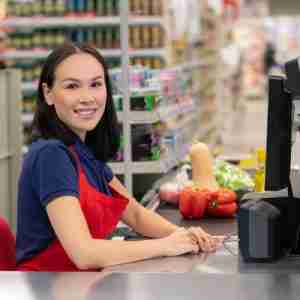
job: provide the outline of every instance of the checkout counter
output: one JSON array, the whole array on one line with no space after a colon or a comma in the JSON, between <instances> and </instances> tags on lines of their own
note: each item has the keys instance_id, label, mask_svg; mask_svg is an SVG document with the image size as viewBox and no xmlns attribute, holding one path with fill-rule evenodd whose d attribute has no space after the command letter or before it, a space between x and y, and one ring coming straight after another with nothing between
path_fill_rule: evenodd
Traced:
<instances>
[{"instance_id":1,"label":"checkout counter","mask_svg":"<svg viewBox=\"0 0 300 300\"><path fill-rule=\"evenodd\" d=\"M145 300L156 299L220 299L241 300L260 299L285 300L299 299L300 291L300 256L290 256L271 263L245 263L238 252L237 223L235 219L205 219L189 221L182 219L178 209L167 205L158 205L156 201L152 206L157 208L157 212L172 222L181 226L201 226L212 234L232 236L215 253L194 255L192 254L173 257L149 259L144 261L111 267L98 272L54 273L42 273L0 272L0 299L7 300L53 300L70 299L74 300L119 299ZM298 130L300 126L300 90L296 79L300 77L300 68L297 60L288 65L288 77L293 79L286 85L294 92L292 98L283 88L283 78L274 78L272 82L277 90L272 88L274 95L274 104L283 104L276 110L278 115L273 123L269 118L268 123L274 126L269 128L268 135L272 140L268 142L270 155L267 171L268 178L273 180L267 182L268 186L284 187L289 174L291 127L291 115L282 119L282 112L286 110L283 105L289 105L289 111L293 113L294 129ZM278 126L278 121L282 122L281 128L286 130L287 134L279 135ZM277 159L286 159L281 166ZM283 165L287 167L285 175L282 171ZM293 186L299 189L298 185L291 182ZM282 143L282 136L287 141Z\"/></svg>"},{"instance_id":2,"label":"checkout counter","mask_svg":"<svg viewBox=\"0 0 300 300\"><path fill-rule=\"evenodd\" d=\"M176 257L159 258L111 267L99 272L57 273L42 273L0 272L0 299L10 300L14 299L31 300L53 300L70 299L74 300L119 299L137 299L141 300L160 299L216 299L247 300L260 299L285 300L298 299L300 292L300 259L294 258L288 258L269 264L244 263L237 254L238 242L234 239L227 243L226 247L222 247L212 254L187 255ZM178 210L166 205L156 210L164 217L181 226L200 225L211 233L216 234L222 234L235 233L237 229L236 219L205 219L198 221L187 221L182 219Z\"/></svg>"}]
</instances>

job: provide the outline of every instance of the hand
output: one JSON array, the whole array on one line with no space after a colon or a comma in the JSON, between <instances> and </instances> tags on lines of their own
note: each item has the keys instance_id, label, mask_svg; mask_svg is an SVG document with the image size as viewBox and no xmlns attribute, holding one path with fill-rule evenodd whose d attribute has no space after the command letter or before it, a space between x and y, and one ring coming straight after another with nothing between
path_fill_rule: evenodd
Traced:
<instances>
[{"instance_id":1,"label":"hand","mask_svg":"<svg viewBox=\"0 0 300 300\"><path fill-rule=\"evenodd\" d=\"M204 252L214 252L223 242L225 238L225 236L213 236L204 231L201 227L191 227L187 229L193 239L196 241L199 246L200 250Z\"/></svg>"},{"instance_id":2,"label":"hand","mask_svg":"<svg viewBox=\"0 0 300 300\"><path fill-rule=\"evenodd\" d=\"M165 256L175 256L187 253L198 253L200 249L196 239L195 239L187 229L183 228L180 228L168 236L160 240L164 242L160 244L164 247L163 252Z\"/></svg>"}]
</instances>

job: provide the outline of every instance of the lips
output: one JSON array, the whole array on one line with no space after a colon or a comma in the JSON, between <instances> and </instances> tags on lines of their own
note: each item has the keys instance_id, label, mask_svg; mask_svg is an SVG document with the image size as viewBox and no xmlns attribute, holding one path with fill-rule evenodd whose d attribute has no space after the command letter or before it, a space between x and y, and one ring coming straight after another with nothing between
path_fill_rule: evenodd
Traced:
<instances>
[{"instance_id":1,"label":"lips","mask_svg":"<svg viewBox=\"0 0 300 300\"><path fill-rule=\"evenodd\" d=\"M82 109L75 109L74 111L77 116L84 119L88 119L94 117L95 114L97 110L96 108L86 108Z\"/></svg>"}]
</instances>

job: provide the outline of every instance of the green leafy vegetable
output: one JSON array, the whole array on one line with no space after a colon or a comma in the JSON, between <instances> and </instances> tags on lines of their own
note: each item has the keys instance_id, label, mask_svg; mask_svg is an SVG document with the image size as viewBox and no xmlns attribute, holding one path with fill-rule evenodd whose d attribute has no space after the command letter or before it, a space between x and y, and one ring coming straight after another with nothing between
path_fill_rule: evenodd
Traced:
<instances>
[{"instance_id":1,"label":"green leafy vegetable","mask_svg":"<svg viewBox=\"0 0 300 300\"><path fill-rule=\"evenodd\" d=\"M248 190L252 191L254 188L254 182L248 173L240 168L236 166L225 161L220 160L216 160L214 166L214 174L218 183L221 187L227 188L235 191Z\"/></svg>"}]
</instances>

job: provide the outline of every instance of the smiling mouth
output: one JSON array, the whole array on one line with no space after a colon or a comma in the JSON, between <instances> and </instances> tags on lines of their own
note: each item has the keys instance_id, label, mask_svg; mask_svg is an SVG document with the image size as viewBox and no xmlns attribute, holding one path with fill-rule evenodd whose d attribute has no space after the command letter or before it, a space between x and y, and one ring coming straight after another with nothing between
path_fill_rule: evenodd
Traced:
<instances>
[{"instance_id":1,"label":"smiling mouth","mask_svg":"<svg viewBox=\"0 0 300 300\"><path fill-rule=\"evenodd\" d=\"M90 118L94 116L97 110L98 109L77 109L73 111L75 112L75 113L78 117L83 118Z\"/></svg>"}]
</instances>

